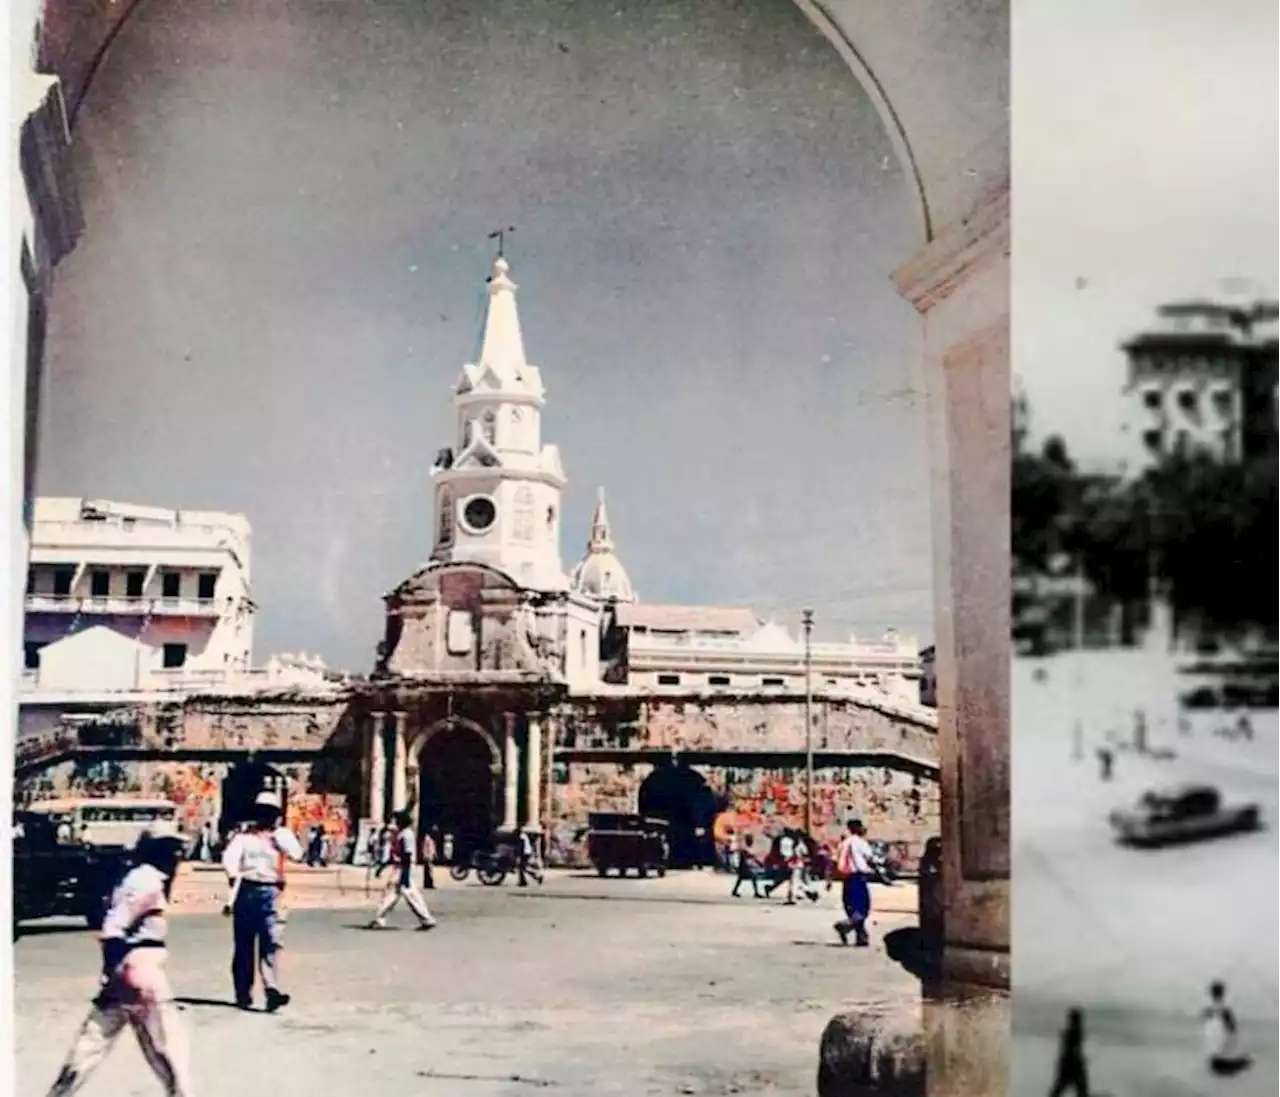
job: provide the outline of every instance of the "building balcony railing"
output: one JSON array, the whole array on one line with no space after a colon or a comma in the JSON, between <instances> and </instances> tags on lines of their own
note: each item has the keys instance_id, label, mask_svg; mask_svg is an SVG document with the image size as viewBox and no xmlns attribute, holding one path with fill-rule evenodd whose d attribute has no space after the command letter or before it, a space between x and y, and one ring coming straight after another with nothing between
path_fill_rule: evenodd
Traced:
<instances>
[{"instance_id":1,"label":"building balcony railing","mask_svg":"<svg viewBox=\"0 0 1280 1097\"><path fill-rule=\"evenodd\" d=\"M163 669L142 669L128 678L105 686L99 683L81 688L60 681L56 685L43 681L40 670L23 670L20 681L20 697L38 701L40 694L159 693L166 694L198 694L206 691L236 693L295 687L320 690L341 688L344 680L341 676L322 671L288 667L268 666L253 668L206 668L190 667Z\"/></svg>"},{"instance_id":2,"label":"building balcony railing","mask_svg":"<svg viewBox=\"0 0 1280 1097\"><path fill-rule=\"evenodd\" d=\"M26 594L26 613L82 614L95 616L122 615L207 617L216 618L232 610L234 600L225 598L155 597L61 595L39 592Z\"/></svg>"}]
</instances>

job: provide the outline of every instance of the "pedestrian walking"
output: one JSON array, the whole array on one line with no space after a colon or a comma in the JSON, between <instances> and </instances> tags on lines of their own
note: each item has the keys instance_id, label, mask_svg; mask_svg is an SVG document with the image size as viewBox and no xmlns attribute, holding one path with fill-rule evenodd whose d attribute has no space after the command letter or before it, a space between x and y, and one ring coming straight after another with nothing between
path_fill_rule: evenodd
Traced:
<instances>
[{"instance_id":1,"label":"pedestrian walking","mask_svg":"<svg viewBox=\"0 0 1280 1097\"><path fill-rule=\"evenodd\" d=\"M280 825L280 799L272 792L263 792L256 798L248 828L233 838L224 853L223 862L230 891L222 912L233 919L233 943L232 976L236 1005L243 1010L252 1008L256 966L264 988L266 1010L272 1013L288 1004L291 996L280 989L277 957L281 947L280 895L282 890L284 860L303 861L303 852L294 834Z\"/></svg>"},{"instance_id":2,"label":"pedestrian walking","mask_svg":"<svg viewBox=\"0 0 1280 1097\"><path fill-rule=\"evenodd\" d=\"M813 873L813 860L814 856L810 840L803 832L797 831L795 837L796 846L795 857L796 864L792 868L791 892L796 895L803 895L816 904L819 897L819 891Z\"/></svg>"},{"instance_id":3,"label":"pedestrian walking","mask_svg":"<svg viewBox=\"0 0 1280 1097\"><path fill-rule=\"evenodd\" d=\"M100 990L48 1097L65 1097L77 1091L106 1056L126 1025L132 1028L145 1059L161 1083L166 1097L190 1097L186 1040L175 1009L165 967L167 956L167 895L182 855L182 840L171 826L160 823L140 836L134 848L136 864L114 889L100 935L102 958Z\"/></svg>"},{"instance_id":4,"label":"pedestrian walking","mask_svg":"<svg viewBox=\"0 0 1280 1097\"><path fill-rule=\"evenodd\" d=\"M1087 1065L1083 1052L1084 1034L1083 1014L1079 1008L1073 1008L1067 1012L1066 1023L1061 1036L1053 1086L1049 1097L1061 1097L1070 1092L1076 1097L1089 1097Z\"/></svg>"},{"instance_id":5,"label":"pedestrian walking","mask_svg":"<svg viewBox=\"0 0 1280 1097\"><path fill-rule=\"evenodd\" d=\"M371 923L369 928L380 929L385 927L387 915L403 898L418 919L418 930L429 930L436 925L424 899L413 882L413 870L418 844L412 829L409 813L401 811L395 815L396 825L399 829L392 846L390 864L391 872L388 876L384 898Z\"/></svg>"},{"instance_id":6,"label":"pedestrian walking","mask_svg":"<svg viewBox=\"0 0 1280 1097\"><path fill-rule=\"evenodd\" d=\"M855 934L855 947L867 947L869 943L866 925L871 909L869 879L874 873L871 848L865 837L865 829L860 819L853 819L847 825L848 833L842 841L837 854L836 874L842 882L842 903L846 917L834 925L842 944L847 944L850 932Z\"/></svg>"},{"instance_id":7,"label":"pedestrian walking","mask_svg":"<svg viewBox=\"0 0 1280 1097\"><path fill-rule=\"evenodd\" d=\"M437 856L437 847L433 836L429 830L423 834L422 847L423 885L424 889L434 890L433 866Z\"/></svg>"},{"instance_id":8,"label":"pedestrian walking","mask_svg":"<svg viewBox=\"0 0 1280 1097\"><path fill-rule=\"evenodd\" d=\"M1226 988L1222 982L1214 982L1209 989L1210 1002L1202 1013L1207 1063L1210 1072L1219 1076L1229 1076L1239 1073L1251 1064L1251 1058L1240 1053L1238 1045L1238 1025L1234 1012L1226 1002Z\"/></svg>"},{"instance_id":9,"label":"pedestrian walking","mask_svg":"<svg viewBox=\"0 0 1280 1097\"><path fill-rule=\"evenodd\" d=\"M1100 747L1097 752L1100 768L1100 777L1102 781L1108 782L1112 779L1114 760L1114 755L1110 748L1106 747Z\"/></svg>"},{"instance_id":10,"label":"pedestrian walking","mask_svg":"<svg viewBox=\"0 0 1280 1097\"><path fill-rule=\"evenodd\" d=\"M543 876L535 842L527 826L519 829L517 837L518 844L517 873L519 887L527 887L529 877L533 878L539 884L543 884Z\"/></svg>"},{"instance_id":11,"label":"pedestrian walking","mask_svg":"<svg viewBox=\"0 0 1280 1097\"><path fill-rule=\"evenodd\" d=\"M750 882L752 890L752 897L757 899L761 898L759 886L759 877L761 866L752 849L754 836L746 835L736 857L736 881L731 893L733 897L737 897L744 882Z\"/></svg>"},{"instance_id":12,"label":"pedestrian walking","mask_svg":"<svg viewBox=\"0 0 1280 1097\"><path fill-rule=\"evenodd\" d=\"M324 867L326 862L324 850L325 834L323 827L315 824L311 829L308 844L306 862L309 867Z\"/></svg>"}]
</instances>

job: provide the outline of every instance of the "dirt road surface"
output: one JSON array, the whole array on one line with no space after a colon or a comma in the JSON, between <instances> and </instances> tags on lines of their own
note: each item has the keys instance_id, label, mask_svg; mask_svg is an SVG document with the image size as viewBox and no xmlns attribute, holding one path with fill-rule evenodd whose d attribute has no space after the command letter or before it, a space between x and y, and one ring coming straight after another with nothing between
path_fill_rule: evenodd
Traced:
<instances>
[{"instance_id":1,"label":"dirt road surface","mask_svg":"<svg viewBox=\"0 0 1280 1097\"><path fill-rule=\"evenodd\" d=\"M172 919L171 976L192 1041L195 1085L201 1097L312 1097L319 1092L382 1097L522 1097L543 1092L560 1097L724 1094L814 1097L819 1036L831 1014L859 1003L911 1002L919 985L883 952L883 933L915 922L914 887L877 888L876 947L862 951L835 945L836 891L800 907L728 897L731 880L721 874L683 873L660 880L603 880L559 872L542 889L484 888L473 882L428 893L440 927L428 933L414 932L407 911L393 912L390 930L368 931L364 910L298 909L286 928L285 981L296 1000L280 1014L243 1013L230 1006L230 926L215 914L193 913ZM18 1097L44 1097L95 988L99 949L87 931L37 923L15 946ZM136 1097L161 1093L127 1032L82 1094Z\"/></svg>"}]
</instances>

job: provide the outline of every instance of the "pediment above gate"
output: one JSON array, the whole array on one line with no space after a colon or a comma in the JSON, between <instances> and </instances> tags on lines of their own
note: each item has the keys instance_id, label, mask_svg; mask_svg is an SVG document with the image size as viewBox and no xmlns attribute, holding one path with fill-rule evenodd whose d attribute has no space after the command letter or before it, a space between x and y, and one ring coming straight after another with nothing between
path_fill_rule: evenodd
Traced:
<instances>
[{"instance_id":1,"label":"pediment above gate","mask_svg":"<svg viewBox=\"0 0 1280 1097\"><path fill-rule=\"evenodd\" d=\"M444 604L454 608L467 608L481 600L490 600L496 595L500 597L505 594L515 600L523 590L512 577L497 569L474 563L434 563L421 568L399 584L385 599L392 606Z\"/></svg>"}]
</instances>

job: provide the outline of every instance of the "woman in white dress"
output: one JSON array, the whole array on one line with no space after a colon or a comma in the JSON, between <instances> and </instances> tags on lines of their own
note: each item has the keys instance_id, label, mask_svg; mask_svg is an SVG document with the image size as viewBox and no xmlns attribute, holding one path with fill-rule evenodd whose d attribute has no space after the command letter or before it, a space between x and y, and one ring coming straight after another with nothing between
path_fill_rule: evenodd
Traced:
<instances>
[{"instance_id":1,"label":"woman in white dress","mask_svg":"<svg viewBox=\"0 0 1280 1097\"><path fill-rule=\"evenodd\" d=\"M1225 984L1216 981L1209 987L1210 1003L1202 1012L1206 1056L1210 1072L1219 1075L1230 1075L1238 1073L1250 1065L1250 1057L1239 1052L1237 1023L1234 1013L1225 1001Z\"/></svg>"}]
</instances>

